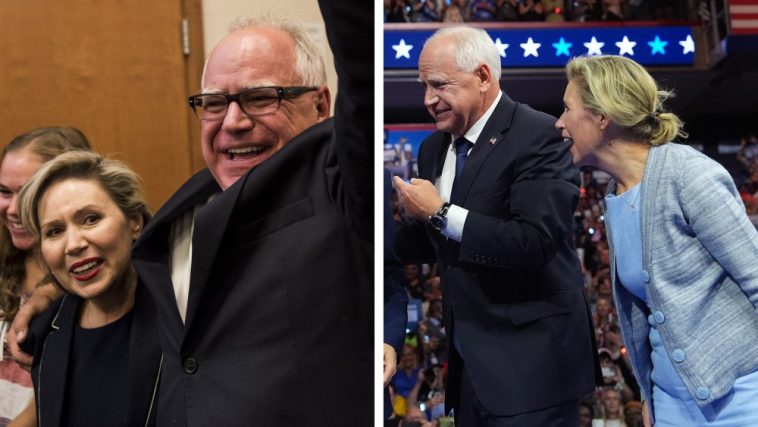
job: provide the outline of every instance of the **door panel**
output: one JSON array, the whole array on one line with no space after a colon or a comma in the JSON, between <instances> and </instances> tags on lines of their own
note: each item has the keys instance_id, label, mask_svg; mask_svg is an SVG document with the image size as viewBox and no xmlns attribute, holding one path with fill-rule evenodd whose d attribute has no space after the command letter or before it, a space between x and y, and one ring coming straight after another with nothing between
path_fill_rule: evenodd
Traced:
<instances>
[{"instance_id":1,"label":"door panel","mask_svg":"<svg viewBox=\"0 0 758 427\"><path fill-rule=\"evenodd\" d=\"M6 145L14 136L36 127L58 125L74 126L82 130L100 153L126 161L143 177L152 209L156 209L195 171L202 167L196 128L200 127L187 105L186 99L196 82L187 79L196 79L202 68L202 43L194 43L188 56L182 50L182 19L186 12L191 23L191 39L196 39L201 27L200 0L168 1L140 0L104 1L90 0L0 0L0 85L0 145Z\"/></svg>"}]
</instances>

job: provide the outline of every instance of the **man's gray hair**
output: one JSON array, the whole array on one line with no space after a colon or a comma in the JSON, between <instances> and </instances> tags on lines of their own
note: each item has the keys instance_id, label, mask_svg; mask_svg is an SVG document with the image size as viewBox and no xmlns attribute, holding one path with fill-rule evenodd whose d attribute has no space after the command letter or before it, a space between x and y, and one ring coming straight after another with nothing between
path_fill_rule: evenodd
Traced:
<instances>
[{"instance_id":1,"label":"man's gray hair","mask_svg":"<svg viewBox=\"0 0 758 427\"><path fill-rule=\"evenodd\" d=\"M452 37L455 41L455 47L456 65L461 71L468 72L474 72L480 64L486 64L490 69L495 81L499 81L501 74L500 54L495 44L492 39L485 30L473 27L462 25L440 28L425 42L424 47L431 41L441 37Z\"/></svg>"},{"instance_id":2,"label":"man's gray hair","mask_svg":"<svg viewBox=\"0 0 758 427\"><path fill-rule=\"evenodd\" d=\"M242 16L237 18L229 24L227 34L228 35L240 30L264 27L276 29L289 35L294 42L296 63L294 64L295 70L301 78L301 85L319 87L326 84L326 71L322 51L313 41L305 27L299 22L292 19L269 12L258 16ZM202 81L204 83L205 73L204 66ZM207 60L205 66L207 67Z\"/></svg>"}]
</instances>

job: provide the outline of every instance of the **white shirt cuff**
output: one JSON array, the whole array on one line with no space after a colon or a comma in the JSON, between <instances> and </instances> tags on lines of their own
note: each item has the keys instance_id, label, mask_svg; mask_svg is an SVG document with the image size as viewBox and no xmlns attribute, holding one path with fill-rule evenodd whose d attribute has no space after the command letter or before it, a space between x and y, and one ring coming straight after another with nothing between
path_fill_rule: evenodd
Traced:
<instances>
[{"instance_id":1,"label":"white shirt cuff","mask_svg":"<svg viewBox=\"0 0 758 427\"><path fill-rule=\"evenodd\" d=\"M460 242L462 238L463 228L469 211L466 209L455 205L451 205L447 214L447 223L445 228L441 231L443 235L454 241Z\"/></svg>"}]
</instances>

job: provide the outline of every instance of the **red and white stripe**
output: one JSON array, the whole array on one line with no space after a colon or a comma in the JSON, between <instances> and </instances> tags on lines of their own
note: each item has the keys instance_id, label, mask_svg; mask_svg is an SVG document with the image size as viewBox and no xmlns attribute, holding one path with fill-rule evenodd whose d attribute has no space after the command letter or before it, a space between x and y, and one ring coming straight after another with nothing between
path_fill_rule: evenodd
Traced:
<instances>
[{"instance_id":1,"label":"red and white stripe","mask_svg":"<svg viewBox=\"0 0 758 427\"><path fill-rule=\"evenodd\" d=\"M729 8L731 23L731 34L739 35L758 34L758 0L729 0Z\"/></svg>"}]
</instances>

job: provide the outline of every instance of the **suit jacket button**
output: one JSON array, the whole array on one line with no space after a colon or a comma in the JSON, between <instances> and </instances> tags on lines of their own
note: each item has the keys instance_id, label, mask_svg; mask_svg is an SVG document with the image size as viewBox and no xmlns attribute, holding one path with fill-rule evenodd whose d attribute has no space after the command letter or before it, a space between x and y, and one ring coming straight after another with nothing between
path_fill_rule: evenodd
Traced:
<instances>
[{"instance_id":1,"label":"suit jacket button","mask_svg":"<svg viewBox=\"0 0 758 427\"><path fill-rule=\"evenodd\" d=\"M696 397L701 400L705 400L709 398L710 393L709 389L706 387L698 387L696 391Z\"/></svg>"},{"instance_id":2,"label":"suit jacket button","mask_svg":"<svg viewBox=\"0 0 758 427\"><path fill-rule=\"evenodd\" d=\"M672 353L673 358L676 362L680 363L684 361L685 359L685 353L683 350L679 349L675 349Z\"/></svg>"},{"instance_id":3,"label":"suit jacket button","mask_svg":"<svg viewBox=\"0 0 758 427\"><path fill-rule=\"evenodd\" d=\"M184 371L188 374L193 374L197 371L198 367L198 363L196 359L192 358L186 358L183 363Z\"/></svg>"}]
</instances>

